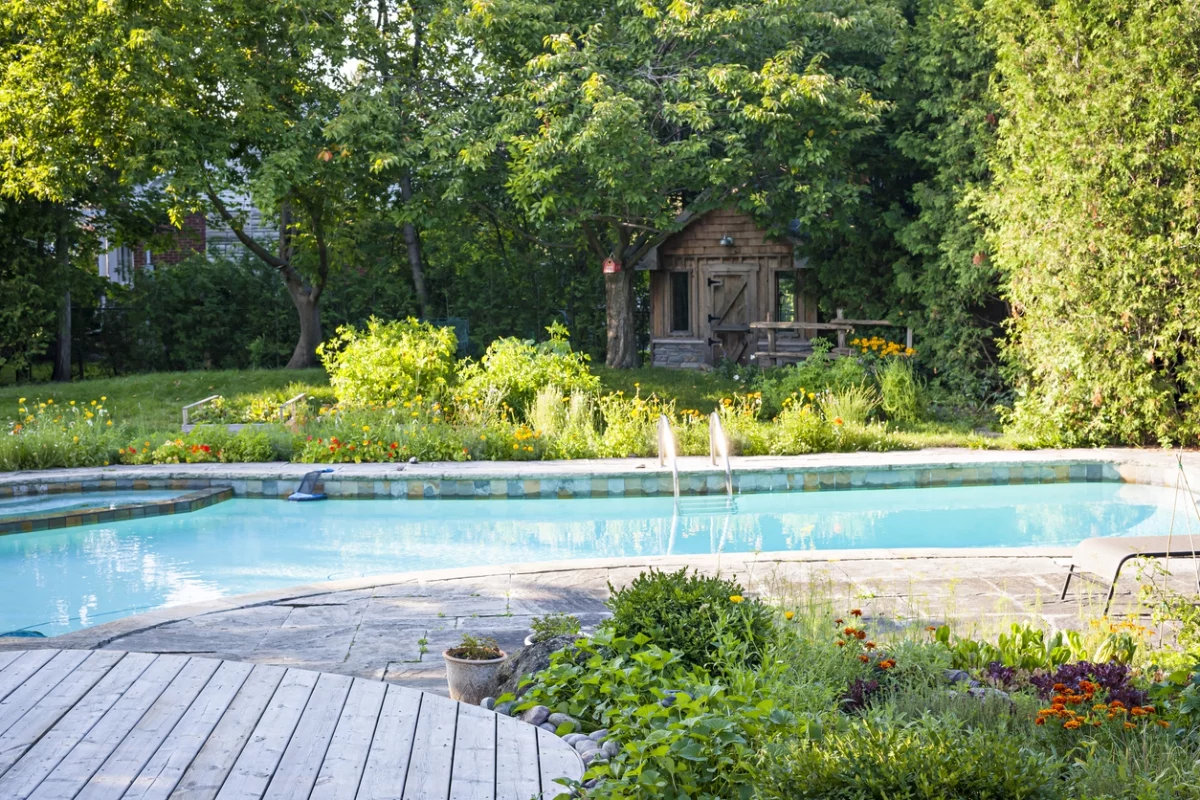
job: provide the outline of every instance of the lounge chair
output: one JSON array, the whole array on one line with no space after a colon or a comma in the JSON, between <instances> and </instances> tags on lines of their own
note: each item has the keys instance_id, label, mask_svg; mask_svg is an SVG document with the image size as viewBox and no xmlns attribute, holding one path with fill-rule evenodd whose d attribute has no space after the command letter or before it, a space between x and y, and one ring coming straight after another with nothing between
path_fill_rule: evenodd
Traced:
<instances>
[{"instance_id":1,"label":"lounge chair","mask_svg":"<svg viewBox=\"0 0 1200 800\"><path fill-rule=\"evenodd\" d=\"M1108 592L1103 613L1108 613L1121 569L1127 561L1136 558L1196 558L1198 554L1190 536L1155 536L1125 537L1115 536L1086 539L1077 546L1060 598L1065 600L1072 579L1075 575L1100 584L1108 583ZM1200 576L1196 589L1200 592Z\"/></svg>"}]
</instances>

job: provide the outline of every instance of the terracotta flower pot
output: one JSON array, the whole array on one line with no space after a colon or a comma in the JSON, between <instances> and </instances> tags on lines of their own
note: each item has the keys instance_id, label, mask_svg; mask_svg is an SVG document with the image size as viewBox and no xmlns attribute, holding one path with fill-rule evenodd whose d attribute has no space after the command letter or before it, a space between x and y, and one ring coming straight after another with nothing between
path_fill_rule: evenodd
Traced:
<instances>
[{"instance_id":1,"label":"terracotta flower pot","mask_svg":"<svg viewBox=\"0 0 1200 800\"><path fill-rule=\"evenodd\" d=\"M498 657L485 660L471 660L452 656L449 650L443 652L450 696L452 700L478 705L483 698L493 694L496 684L496 676L500 667L509 657L502 649Z\"/></svg>"}]
</instances>

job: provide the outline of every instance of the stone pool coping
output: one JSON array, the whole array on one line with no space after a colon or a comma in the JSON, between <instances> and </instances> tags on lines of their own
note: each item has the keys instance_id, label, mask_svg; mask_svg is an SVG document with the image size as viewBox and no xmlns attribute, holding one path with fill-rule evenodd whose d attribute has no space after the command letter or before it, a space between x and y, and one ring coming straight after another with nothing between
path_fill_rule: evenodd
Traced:
<instances>
[{"instance_id":1,"label":"stone pool coping","mask_svg":"<svg viewBox=\"0 0 1200 800\"><path fill-rule=\"evenodd\" d=\"M365 590L400 584L428 585L467 579L483 580L508 576L527 576L590 570L696 569L742 576L773 565L807 562L816 564L863 561L920 561L933 558L970 560L993 558L1018 559L1061 559L1064 572L1073 548L1057 546L1026 546L1022 547L847 549L798 551L742 552L699 555L674 555L566 560L404 572L298 585L157 609L48 638L0 637L0 649L31 646L31 642L58 648L98 649L129 636L189 619L335 593Z\"/></svg>"},{"instance_id":2,"label":"stone pool coping","mask_svg":"<svg viewBox=\"0 0 1200 800\"><path fill-rule=\"evenodd\" d=\"M137 519L192 512L232 498L233 490L227 486L217 486L196 490L171 499L129 503L112 508L99 507L74 509L0 518L0 536L5 535ZM74 490L83 493L106 490L90 486Z\"/></svg>"},{"instance_id":3,"label":"stone pool coping","mask_svg":"<svg viewBox=\"0 0 1200 800\"><path fill-rule=\"evenodd\" d=\"M138 489L203 489L228 486L236 497L284 497L297 490L303 474L316 469L334 469L317 487L331 497L432 499L625 497L671 495L673 484L670 468L659 466L656 459L599 459L595 460L521 462L436 462L412 464L308 464L286 463L149 465L11 472L0 474L0 497L34 493ZM1174 486L1179 469L1172 451L1133 449L1079 449L1016 451L976 451L957 448L933 448L913 451L744 457L731 458L736 493L991 485L1088 481L1104 481ZM704 457L685 457L678 461L681 494L702 495L725 492L725 473ZM1182 455L1189 483L1200 488L1200 454L1191 452Z\"/></svg>"}]
</instances>

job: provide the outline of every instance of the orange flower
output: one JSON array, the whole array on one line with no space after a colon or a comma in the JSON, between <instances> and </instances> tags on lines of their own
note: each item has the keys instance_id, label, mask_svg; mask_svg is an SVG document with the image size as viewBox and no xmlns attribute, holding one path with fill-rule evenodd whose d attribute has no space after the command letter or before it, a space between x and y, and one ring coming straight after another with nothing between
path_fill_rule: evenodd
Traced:
<instances>
[{"instance_id":1,"label":"orange flower","mask_svg":"<svg viewBox=\"0 0 1200 800\"><path fill-rule=\"evenodd\" d=\"M1136 724L1132 722L1126 721L1123 725L1127 730L1136 728Z\"/></svg>"},{"instance_id":2,"label":"orange flower","mask_svg":"<svg viewBox=\"0 0 1200 800\"><path fill-rule=\"evenodd\" d=\"M834 643L839 647L842 647L847 643L843 640L838 640Z\"/></svg>"},{"instance_id":3,"label":"orange flower","mask_svg":"<svg viewBox=\"0 0 1200 800\"><path fill-rule=\"evenodd\" d=\"M852 636L856 634L856 629L852 627L846 627L843 629L843 633L848 636Z\"/></svg>"},{"instance_id":4,"label":"orange flower","mask_svg":"<svg viewBox=\"0 0 1200 800\"><path fill-rule=\"evenodd\" d=\"M865 655L859 655L858 660L863 663L868 663L869 661L869 657Z\"/></svg>"},{"instance_id":5,"label":"orange flower","mask_svg":"<svg viewBox=\"0 0 1200 800\"><path fill-rule=\"evenodd\" d=\"M1068 687L1062 683L1057 683L1053 685L1053 690L1060 693L1066 691Z\"/></svg>"},{"instance_id":6,"label":"orange flower","mask_svg":"<svg viewBox=\"0 0 1200 800\"><path fill-rule=\"evenodd\" d=\"M937 627L932 625L928 625L930 626L926 626L925 630L932 633L937 631Z\"/></svg>"},{"instance_id":7,"label":"orange flower","mask_svg":"<svg viewBox=\"0 0 1200 800\"><path fill-rule=\"evenodd\" d=\"M1110 708L1115 710L1120 709L1126 709L1125 705L1119 700L1115 700L1109 703Z\"/></svg>"},{"instance_id":8,"label":"orange flower","mask_svg":"<svg viewBox=\"0 0 1200 800\"><path fill-rule=\"evenodd\" d=\"M872 641L868 641L864 643L863 647L868 650L872 650L876 648L876 644Z\"/></svg>"},{"instance_id":9,"label":"orange flower","mask_svg":"<svg viewBox=\"0 0 1200 800\"><path fill-rule=\"evenodd\" d=\"M861 640L865 639L866 634L865 630L859 629L854 634L857 639L861 641Z\"/></svg>"},{"instance_id":10,"label":"orange flower","mask_svg":"<svg viewBox=\"0 0 1200 800\"><path fill-rule=\"evenodd\" d=\"M1164 728L1170 727L1170 723L1168 721L1159 719L1161 720L1156 720L1156 724Z\"/></svg>"},{"instance_id":11,"label":"orange flower","mask_svg":"<svg viewBox=\"0 0 1200 800\"><path fill-rule=\"evenodd\" d=\"M1038 716L1035 720L1035 725L1042 726L1045 722L1045 718L1041 716Z\"/></svg>"},{"instance_id":12,"label":"orange flower","mask_svg":"<svg viewBox=\"0 0 1200 800\"><path fill-rule=\"evenodd\" d=\"M1077 720L1072 719L1064 722L1063 727L1066 729L1076 729L1080 727L1081 723Z\"/></svg>"},{"instance_id":13,"label":"orange flower","mask_svg":"<svg viewBox=\"0 0 1200 800\"><path fill-rule=\"evenodd\" d=\"M857 617L861 617L863 613L860 609L852 609L850 613L853 616Z\"/></svg>"},{"instance_id":14,"label":"orange flower","mask_svg":"<svg viewBox=\"0 0 1200 800\"><path fill-rule=\"evenodd\" d=\"M879 663L879 667L884 670L892 669L896 664L895 660L890 658L884 660Z\"/></svg>"},{"instance_id":15,"label":"orange flower","mask_svg":"<svg viewBox=\"0 0 1200 800\"><path fill-rule=\"evenodd\" d=\"M834 620L835 624L836 625L841 625L845 622L842 618L838 618Z\"/></svg>"}]
</instances>

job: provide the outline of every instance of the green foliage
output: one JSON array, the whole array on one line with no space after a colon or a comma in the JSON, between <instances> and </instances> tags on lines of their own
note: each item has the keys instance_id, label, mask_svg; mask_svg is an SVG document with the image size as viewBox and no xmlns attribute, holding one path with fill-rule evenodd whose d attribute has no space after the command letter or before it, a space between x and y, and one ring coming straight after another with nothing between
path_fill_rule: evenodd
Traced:
<instances>
[{"instance_id":1,"label":"green foliage","mask_svg":"<svg viewBox=\"0 0 1200 800\"><path fill-rule=\"evenodd\" d=\"M468 362L460 371L461 392L471 397L482 398L490 396L516 410L525 411L540 390L552 386L564 392L593 392L599 389L599 381L588 369L588 355L571 351L567 328L556 323L546 328L551 338L541 343L513 338L499 339L492 343L478 362Z\"/></svg>"},{"instance_id":2,"label":"green foliage","mask_svg":"<svg viewBox=\"0 0 1200 800\"><path fill-rule=\"evenodd\" d=\"M911 361L905 358L892 358L885 361L878 374L880 387L880 404L889 419L904 422L913 422L921 417L924 406L921 389Z\"/></svg>"},{"instance_id":3,"label":"green foliage","mask_svg":"<svg viewBox=\"0 0 1200 800\"><path fill-rule=\"evenodd\" d=\"M479 637L469 634L463 634L459 644L448 649L447 653L452 657L474 661L482 661L495 659L501 657L502 652L498 644L494 639L487 637Z\"/></svg>"},{"instance_id":4,"label":"green foliage","mask_svg":"<svg viewBox=\"0 0 1200 800\"><path fill-rule=\"evenodd\" d=\"M1195 195L1200 168L1200 119L1192 112L1200 103L1200 86L1187 77L1200 69L1200 57L1194 45L1200 28L1192 3L1179 0L1097 0L1093 2L1022 0L987 5L999 49L997 72L1000 101L1007 110L996 152L994 187L985 206L995 226L989 238L1014 311L1005 351L1017 392L1011 423L1038 444L1057 446L1105 444L1195 444L1200 427L1200 329L1200 274L1194 242L1200 214Z\"/></svg>"},{"instance_id":5,"label":"green foliage","mask_svg":"<svg viewBox=\"0 0 1200 800\"><path fill-rule=\"evenodd\" d=\"M561 613L552 613L541 617L535 617L531 622L531 628L534 642L543 641L557 636L578 634L581 629L580 619L572 615Z\"/></svg>"},{"instance_id":6,"label":"green foliage","mask_svg":"<svg viewBox=\"0 0 1200 800\"><path fill-rule=\"evenodd\" d=\"M222 425L199 425L189 433L170 437L150 434L151 438L138 438L126 437L117 455L122 464L164 464L220 462L227 463L264 462L291 459L293 450L293 437L288 433L278 430L245 427L235 432Z\"/></svg>"},{"instance_id":7,"label":"green foliage","mask_svg":"<svg viewBox=\"0 0 1200 800\"><path fill-rule=\"evenodd\" d=\"M997 644L993 645L985 641L966 638L953 638L948 626L940 626L934 633L934 640L944 646L950 653L952 666L958 669L977 669L995 661L1005 666L1028 670L1053 668L1072 660L1082 660L1093 656L1085 647L1081 637L1077 631L1058 631L1049 636L1042 630L1027 624L1014 623L1008 632L999 634ZM1127 635L1123 639L1118 636L1104 638L1093 657L1096 661L1130 663L1137 647Z\"/></svg>"},{"instance_id":8,"label":"green foliage","mask_svg":"<svg viewBox=\"0 0 1200 800\"><path fill-rule=\"evenodd\" d=\"M906 191L914 213L896 224L895 239L907 254L895 264L897 288L917 302L911 319L919 344L919 359L939 382L957 394L983 401L1004 392L994 344L1007 311L1000 299L1000 275L986 239L987 228L979 210L991 184L990 163L1000 118L1006 113L990 90L997 45L987 25L991 16L982 0L918 0L912 4L913 20L884 70L897 79L889 95L895 104L888 120L893 147L914 166L914 179Z\"/></svg>"},{"instance_id":9,"label":"green foliage","mask_svg":"<svg viewBox=\"0 0 1200 800\"><path fill-rule=\"evenodd\" d=\"M870 718L850 724L846 730L832 733L819 740L783 745L773 754L772 767L765 777L762 796L782 798L819 798L826 800L869 798L904 798L908 800L1027 800L1056 797L1054 782L1058 765L1053 758L1028 750L1021 738L963 726L952 718L926 716L905 724Z\"/></svg>"},{"instance_id":10,"label":"green foliage","mask_svg":"<svg viewBox=\"0 0 1200 800\"><path fill-rule=\"evenodd\" d=\"M8 471L51 468L107 465L117 460L121 427L114 426L110 411L104 404L105 398L96 398L86 403L71 401L55 404L52 398L45 401L23 397L17 399L14 418L9 422L0 438L0 470Z\"/></svg>"},{"instance_id":11,"label":"green foliage","mask_svg":"<svg viewBox=\"0 0 1200 800\"><path fill-rule=\"evenodd\" d=\"M745 645L746 664L752 666L759 663L774 634L770 609L758 600L742 598L742 587L733 580L688 573L686 567L672 574L652 569L642 573L629 585L618 590L609 585L611 597L606 604L614 615L603 624L614 636L630 638L643 635L660 647L678 652L684 664L712 669L720 664L721 633L726 632L736 641Z\"/></svg>"},{"instance_id":12,"label":"green foliage","mask_svg":"<svg viewBox=\"0 0 1200 800\"><path fill-rule=\"evenodd\" d=\"M120 368L144 371L283 367L294 348L294 311L276 271L250 259L235 260L198 254L176 265L134 271L132 289L122 303L123 348L112 355Z\"/></svg>"},{"instance_id":13,"label":"green foliage","mask_svg":"<svg viewBox=\"0 0 1200 800\"><path fill-rule=\"evenodd\" d=\"M801 396L814 395L827 391L838 391L847 390L869 381L870 375L857 358L831 358L824 353L816 352L811 357L795 365L764 370L752 383L753 388L762 394L763 408L762 413L768 417L773 417L783 409L789 398L804 400Z\"/></svg>"},{"instance_id":14,"label":"green foliage","mask_svg":"<svg viewBox=\"0 0 1200 800\"><path fill-rule=\"evenodd\" d=\"M824 417L838 425L864 425L880 405L880 395L873 385L864 383L856 386L825 392L817 397L817 403Z\"/></svg>"},{"instance_id":15,"label":"green foliage","mask_svg":"<svg viewBox=\"0 0 1200 800\"><path fill-rule=\"evenodd\" d=\"M586 774L602 781L589 797L655 797L673 800L692 798L751 798L757 766L756 748L774 734L785 731L794 724L794 718L753 687L732 686L712 680L705 672L689 664L677 653L664 650L641 636L631 639L604 632L553 655L549 669L535 676L522 705L543 704L581 719L588 727L605 728L620 750L612 760L595 760Z\"/></svg>"},{"instance_id":16,"label":"green foliage","mask_svg":"<svg viewBox=\"0 0 1200 800\"><path fill-rule=\"evenodd\" d=\"M319 347L318 352L330 377L330 383L340 403L348 407L379 406L413 399L419 396L435 397L441 395L454 377L456 341L453 328L442 328L410 318L402 321L386 322L371 318L364 332L349 326L340 327L335 338Z\"/></svg>"}]
</instances>

